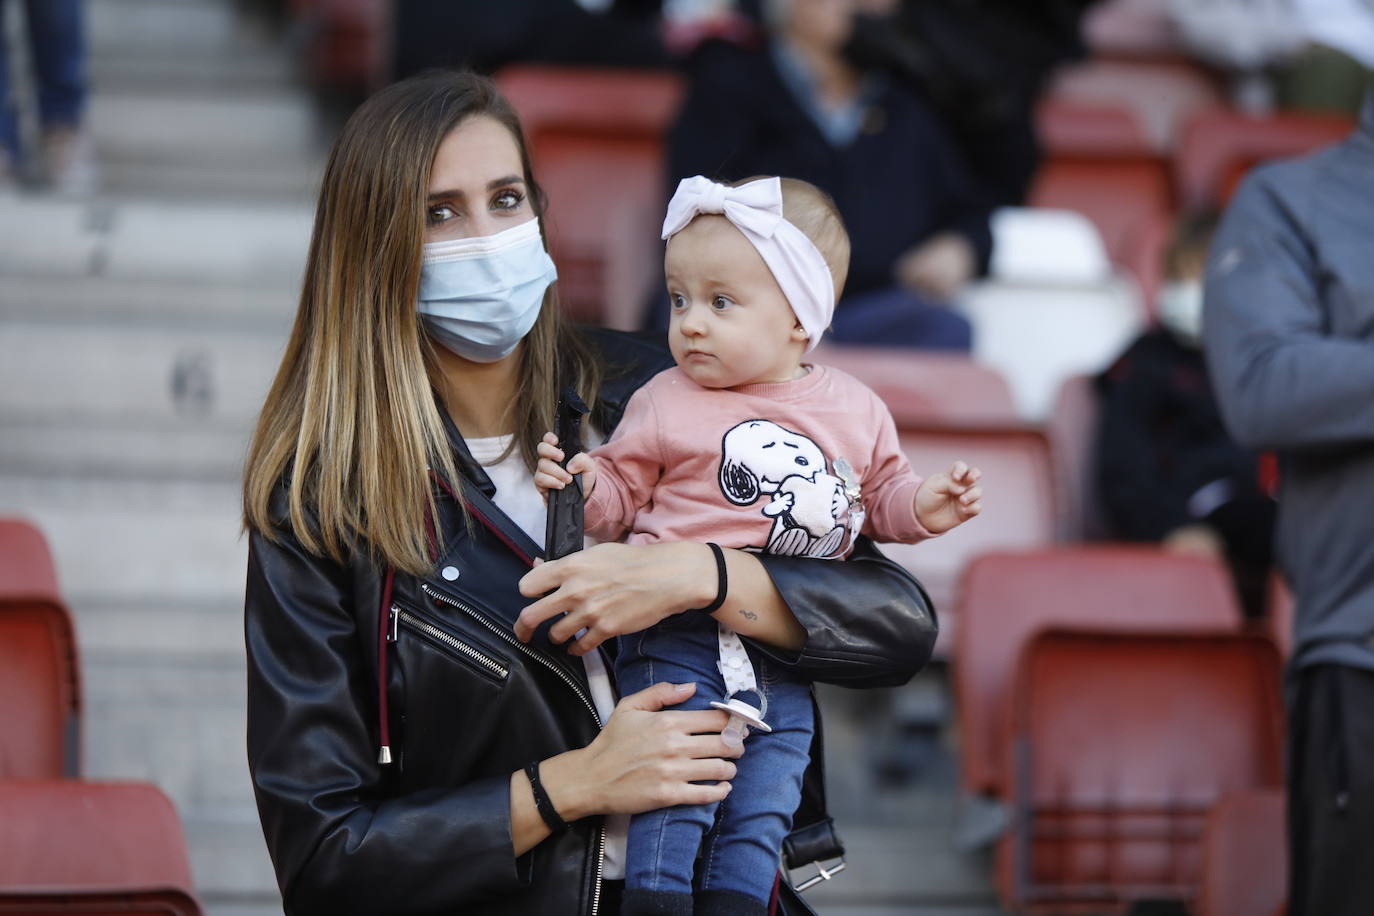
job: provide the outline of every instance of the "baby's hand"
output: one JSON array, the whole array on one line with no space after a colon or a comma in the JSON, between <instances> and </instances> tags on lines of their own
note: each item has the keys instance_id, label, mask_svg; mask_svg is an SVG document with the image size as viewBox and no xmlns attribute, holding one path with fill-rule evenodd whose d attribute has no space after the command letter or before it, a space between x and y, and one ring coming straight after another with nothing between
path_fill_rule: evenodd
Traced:
<instances>
[{"instance_id":1,"label":"baby's hand","mask_svg":"<svg viewBox=\"0 0 1374 916\"><path fill-rule=\"evenodd\" d=\"M590 496L595 485L596 477L595 462L585 453L579 453L570 460L565 468L560 464L565 454L557 446L558 438L550 431L535 448L539 458L533 480L541 493L546 496L549 489L560 490L573 481L573 474L582 474L583 497Z\"/></svg>"},{"instance_id":2,"label":"baby's hand","mask_svg":"<svg viewBox=\"0 0 1374 916\"><path fill-rule=\"evenodd\" d=\"M981 513L982 488L975 485L981 476L981 471L961 461L955 461L948 472L936 473L926 478L916 492L914 499L916 517L925 528L935 534L940 534L959 525Z\"/></svg>"}]
</instances>

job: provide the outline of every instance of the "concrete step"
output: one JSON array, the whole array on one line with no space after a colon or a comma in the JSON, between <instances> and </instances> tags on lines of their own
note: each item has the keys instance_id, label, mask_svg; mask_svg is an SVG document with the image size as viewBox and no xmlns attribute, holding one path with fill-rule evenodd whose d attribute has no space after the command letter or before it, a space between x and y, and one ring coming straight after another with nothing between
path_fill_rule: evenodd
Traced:
<instances>
[{"instance_id":1,"label":"concrete step","mask_svg":"<svg viewBox=\"0 0 1374 916\"><path fill-rule=\"evenodd\" d=\"M252 32L231 3L224 0L89 0L85 3L87 33L91 56L98 57L110 54L169 53L209 55L234 51Z\"/></svg>"},{"instance_id":2,"label":"concrete step","mask_svg":"<svg viewBox=\"0 0 1374 916\"><path fill-rule=\"evenodd\" d=\"M299 288L313 220L313 203L161 202L116 198L92 201L69 201L41 195L0 194L0 275L22 277L53 275L72 277L95 276L119 280L171 281L183 291L204 284L267 288L295 292ZM8 299L0 308L18 307Z\"/></svg>"},{"instance_id":3,"label":"concrete step","mask_svg":"<svg viewBox=\"0 0 1374 916\"><path fill-rule=\"evenodd\" d=\"M12 321L0 326L0 421L18 424L82 424L98 416L115 423L167 422L188 416L221 421L236 429L256 417L278 366L286 338L278 334L219 330L159 330L114 323L89 323L77 328Z\"/></svg>"},{"instance_id":4,"label":"concrete step","mask_svg":"<svg viewBox=\"0 0 1374 916\"><path fill-rule=\"evenodd\" d=\"M231 606L242 600L247 551L240 529L239 485L235 482L121 480L108 478L59 478L5 474L0 477L0 513L28 517L44 532L54 553L60 585L69 602L80 607L84 602L169 605L178 604Z\"/></svg>"},{"instance_id":5,"label":"concrete step","mask_svg":"<svg viewBox=\"0 0 1374 916\"><path fill-rule=\"evenodd\" d=\"M254 331L287 337L298 303L299 285L283 277L266 285L241 285L198 280L109 276L103 273L18 272L23 266L0 275L0 318L37 324L50 323L71 327L86 322L172 329ZM102 253L100 263L107 263Z\"/></svg>"},{"instance_id":6,"label":"concrete step","mask_svg":"<svg viewBox=\"0 0 1374 916\"><path fill-rule=\"evenodd\" d=\"M0 465L7 473L46 478L95 477L118 481L140 480L147 481L172 480L234 483L239 480L253 424L247 420L226 424L195 417L163 421L109 418L102 415L8 419L0 414Z\"/></svg>"}]
</instances>

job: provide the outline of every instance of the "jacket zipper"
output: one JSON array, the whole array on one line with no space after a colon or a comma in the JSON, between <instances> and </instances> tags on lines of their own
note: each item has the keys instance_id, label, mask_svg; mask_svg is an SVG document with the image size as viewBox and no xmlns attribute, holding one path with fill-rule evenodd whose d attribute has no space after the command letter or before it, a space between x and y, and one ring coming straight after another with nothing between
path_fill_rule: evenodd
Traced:
<instances>
[{"instance_id":1,"label":"jacket zipper","mask_svg":"<svg viewBox=\"0 0 1374 916\"><path fill-rule=\"evenodd\" d=\"M602 724L593 702L572 677L559 666L508 633L475 609L433 588L426 583L420 583L423 592L436 600L462 611L519 651L554 673L573 690L592 716L599 728Z\"/></svg>"},{"instance_id":2,"label":"jacket zipper","mask_svg":"<svg viewBox=\"0 0 1374 916\"><path fill-rule=\"evenodd\" d=\"M602 724L594 704L574 679L553 662L520 641L470 606L422 582L421 590L433 599L462 611L520 652L554 673L571 688L591 714L599 729ZM606 829L603 821L597 832L596 851L596 869L591 910L589 916L597 916L602 892L605 859Z\"/></svg>"},{"instance_id":3,"label":"jacket zipper","mask_svg":"<svg viewBox=\"0 0 1374 916\"><path fill-rule=\"evenodd\" d=\"M402 622L408 626L451 648L503 680L508 676L509 671L507 667L444 631L393 605L391 609L392 622L390 641L395 642L397 638L397 623Z\"/></svg>"}]
</instances>

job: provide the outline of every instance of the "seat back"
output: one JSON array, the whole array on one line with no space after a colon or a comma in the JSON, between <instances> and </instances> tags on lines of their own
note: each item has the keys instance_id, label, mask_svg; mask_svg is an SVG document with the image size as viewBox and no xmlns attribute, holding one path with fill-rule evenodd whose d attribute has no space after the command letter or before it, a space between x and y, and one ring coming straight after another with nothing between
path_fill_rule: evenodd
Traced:
<instances>
[{"instance_id":1,"label":"seat back","mask_svg":"<svg viewBox=\"0 0 1374 916\"><path fill-rule=\"evenodd\" d=\"M1194 899L1201 879L1201 836L1207 812L1228 792L1281 785L1282 711L1277 653L1266 639L1248 635L1155 635L1050 631L1040 634L1027 648L1018 665L1010 725L1009 758L1016 772L1009 799L1012 827L998 847L998 887L1005 906L1017 912L1115 912L1134 900L1154 898Z\"/></svg>"},{"instance_id":2,"label":"seat back","mask_svg":"<svg viewBox=\"0 0 1374 916\"><path fill-rule=\"evenodd\" d=\"M1235 630L1240 626L1241 615L1227 571L1219 562L1201 557L1175 555L1145 546L1101 545L986 554L971 562L960 583L959 622L953 645L953 685L961 732L961 781L968 792L1002 797L1009 789L1006 767L1005 725L1008 706L1014 698L1013 674L1019 656L1040 630L1051 628L1172 632Z\"/></svg>"},{"instance_id":3,"label":"seat back","mask_svg":"<svg viewBox=\"0 0 1374 916\"><path fill-rule=\"evenodd\" d=\"M1276 912L1284 903L1287 891L1288 862L1285 846L1286 829L1284 792L1279 789L1259 789L1228 794L1214 807L1207 817L1203 840L1202 880L1197 909L1198 916L1265 916Z\"/></svg>"},{"instance_id":4,"label":"seat back","mask_svg":"<svg viewBox=\"0 0 1374 916\"><path fill-rule=\"evenodd\" d=\"M1101 372L1136 338L1146 321L1134 282L1120 276L1099 285L1055 286L987 281L968 288L959 306L973 326L974 358L1001 373L1011 387L1020 416L1028 422L1040 422L1048 417L1061 384L1070 375Z\"/></svg>"},{"instance_id":5,"label":"seat back","mask_svg":"<svg viewBox=\"0 0 1374 916\"><path fill-rule=\"evenodd\" d=\"M1001 374L962 355L826 343L819 347L808 357L817 363L835 367L853 376L873 390L886 404L898 425L914 426L1012 424L1018 421L1010 389Z\"/></svg>"},{"instance_id":6,"label":"seat back","mask_svg":"<svg viewBox=\"0 0 1374 916\"><path fill-rule=\"evenodd\" d=\"M558 273L560 302L575 319L628 330L639 327L644 302L661 275L663 248L659 233L667 200L664 178L663 138L677 110L683 91L682 79L673 73L525 66L502 69L496 81L520 114L537 180L549 196L545 224Z\"/></svg>"},{"instance_id":7,"label":"seat back","mask_svg":"<svg viewBox=\"0 0 1374 916\"><path fill-rule=\"evenodd\" d=\"M1036 125L1042 146L1049 155L1138 155L1151 153L1153 148L1144 126L1135 112L1125 105L1106 102L1082 102L1051 98L1043 101L1036 110Z\"/></svg>"},{"instance_id":8,"label":"seat back","mask_svg":"<svg viewBox=\"0 0 1374 916\"><path fill-rule=\"evenodd\" d=\"M1167 59L1136 59L1095 57L1059 68L1054 75L1048 94L1051 99L1078 104L1107 104L1129 108L1144 127L1153 149L1162 150L1172 147L1180 124L1194 112L1223 104L1224 92L1220 80L1204 66L1181 55Z\"/></svg>"},{"instance_id":9,"label":"seat back","mask_svg":"<svg viewBox=\"0 0 1374 916\"><path fill-rule=\"evenodd\" d=\"M51 554L41 532L29 522L15 518L0 518L0 709L4 710L4 727L0 729L0 779L57 779L76 776L79 770L79 714L80 698L75 634L70 614L60 595Z\"/></svg>"},{"instance_id":10,"label":"seat back","mask_svg":"<svg viewBox=\"0 0 1374 916\"><path fill-rule=\"evenodd\" d=\"M956 458L980 468L989 487L995 488L996 499L988 498L981 516L939 537L913 545L885 544L883 551L912 571L924 583L940 615L941 631L936 654L947 656L959 624L954 600L956 583L964 567L975 557L990 550L1027 549L1050 545L1054 536L1053 479L1047 442L1040 431L1017 426L970 428L899 426L899 441L914 470L922 476L947 469Z\"/></svg>"},{"instance_id":11,"label":"seat back","mask_svg":"<svg viewBox=\"0 0 1374 916\"><path fill-rule=\"evenodd\" d=\"M1255 117L1232 109L1216 108L1198 112L1183 125L1174 160L1177 184L1182 200L1192 206L1223 206L1246 171L1265 160L1303 155L1344 139L1354 127L1354 122L1343 114L1287 113Z\"/></svg>"},{"instance_id":12,"label":"seat back","mask_svg":"<svg viewBox=\"0 0 1374 916\"><path fill-rule=\"evenodd\" d=\"M0 913L157 914L161 916L200 916L201 909L194 896L184 834L172 802L154 786L136 783L32 782L0 782L0 881Z\"/></svg>"},{"instance_id":13,"label":"seat back","mask_svg":"<svg viewBox=\"0 0 1374 916\"><path fill-rule=\"evenodd\" d=\"M359 93L377 88L383 80L387 64L390 4L387 0L292 0L291 11L301 43L306 73L313 84L336 91Z\"/></svg>"},{"instance_id":14,"label":"seat back","mask_svg":"<svg viewBox=\"0 0 1374 916\"><path fill-rule=\"evenodd\" d=\"M1058 513L1058 540L1066 542L1103 539L1106 526L1101 517L1096 491L1094 454L1098 421L1098 404L1092 376L1081 374L1065 379L1059 390L1053 410L1046 425L1054 466Z\"/></svg>"},{"instance_id":15,"label":"seat back","mask_svg":"<svg viewBox=\"0 0 1374 916\"><path fill-rule=\"evenodd\" d=\"M1172 209L1172 191L1168 161L1152 153L1109 155L1070 153L1058 153L1049 155L1039 170L1029 196L1031 206L1074 210L1091 219L1098 228L1110 258L1118 265L1131 262L1131 244L1151 224L1167 218Z\"/></svg>"}]
</instances>

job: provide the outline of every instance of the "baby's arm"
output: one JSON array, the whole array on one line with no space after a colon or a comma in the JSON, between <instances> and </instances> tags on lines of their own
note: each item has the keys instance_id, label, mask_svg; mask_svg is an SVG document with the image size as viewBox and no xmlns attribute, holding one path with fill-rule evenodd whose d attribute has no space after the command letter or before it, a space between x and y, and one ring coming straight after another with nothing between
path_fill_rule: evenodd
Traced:
<instances>
[{"instance_id":1,"label":"baby's arm","mask_svg":"<svg viewBox=\"0 0 1374 916\"><path fill-rule=\"evenodd\" d=\"M585 452L574 455L565 468L561 464L565 453L559 448L557 436L549 431L536 448L539 459L534 476L535 485L545 497L550 489L560 490L573 481L573 475L582 474L582 490L584 499L591 496L597 481L597 463Z\"/></svg>"}]
</instances>

